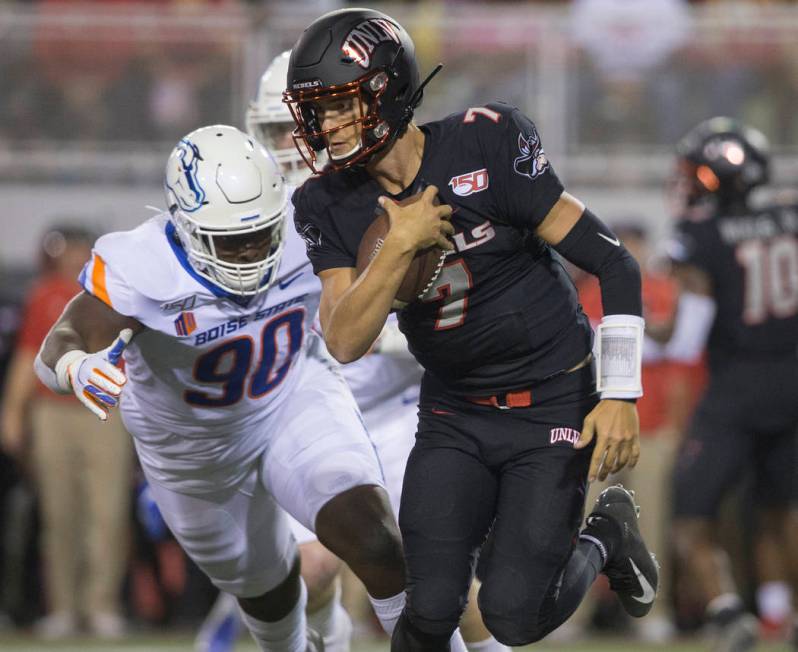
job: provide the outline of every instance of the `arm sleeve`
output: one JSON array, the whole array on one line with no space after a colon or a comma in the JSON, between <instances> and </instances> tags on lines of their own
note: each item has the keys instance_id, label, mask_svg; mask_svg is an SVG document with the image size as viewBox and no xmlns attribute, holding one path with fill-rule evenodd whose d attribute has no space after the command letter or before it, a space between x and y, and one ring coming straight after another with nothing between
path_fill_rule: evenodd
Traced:
<instances>
[{"instance_id":1,"label":"arm sleeve","mask_svg":"<svg viewBox=\"0 0 798 652\"><path fill-rule=\"evenodd\" d=\"M516 227L534 230L543 220L562 194L563 187L545 153L539 133L532 121L515 108L500 104L491 104L484 107L485 113L475 113L473 124L479 131L480 146L487 165L489 180L497 210L496 218ZM470 128L470 124L465 124L464 129ZM468 123L468 112L464 120Z\"/></svg>"},{"instance_id":2,"label":"arm sleeve","mask_svg":"<svg viewBox=\"0 0 798 652\"><path fill-rule=\"evenodd\" d=\"M553 248L568 260L582 269L598 277L600 284L604 316L613 314L642 316L642 300L641 275L639 265L612 231L586 208L583 214L563 240Z\"/></svg>"},{"instance_id":3,"label":"arm sleeve","mask_svg":"<svg viewBox=\"0 0 798 652\"><path fill-rule=\"evenodd\" d=\"M294 225L297 232L305 243L308 257L316 274L327 269L356 267L356 252L348 251L336 229L329 219L325 219L325 212L315 208L307 196L307 192L304 186L297 189L291 198L294 205Z\"/></svg>"}]
</instances>

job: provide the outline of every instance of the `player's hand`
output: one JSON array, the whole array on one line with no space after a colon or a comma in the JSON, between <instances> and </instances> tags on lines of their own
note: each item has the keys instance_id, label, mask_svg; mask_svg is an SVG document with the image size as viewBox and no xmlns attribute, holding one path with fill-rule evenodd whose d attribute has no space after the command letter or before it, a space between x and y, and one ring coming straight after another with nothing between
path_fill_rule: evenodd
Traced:
<instances>
[{"instance_id":1,"label":"player's hand","mask_svg":"<svg viewBox=\"0 0 798 652\"><path fill-rule=\"evenodd\" d=\"M616 473L626 466L635 467L640 454L639 435L639 422L635 404L626 401L607 399L601 401L585 418L581 435L574 447L580 449L586 448L595 437L596 442L587 479L591 482L597 479L604 481L610 473Z\"/></svg>"},{"instance_id":2,"label":"player's hand","mask_svg":"<svg viewBox=\"0 0 798 652\"><path fill-rule=\"evenodd\" d=\"M453 243L447 238L454 233L454 226L448 221L452 213L451 205L433 203L439 190L434 186L428 186L424 191L413 196L402 205L382 195L378 201L389 217L390 225L389 236L402 243L404 249L413 252L433 246L437 246L446 251L455 249Z\"/></svg>"},{"instance_id":3,"label":"player's hand","mask_svg":"<svg viewBox=\"0 0 798 652\"><path fill-rule=\"evenodd\" d=\"M117 366L124 350L132 338L133 333L131 329L123 329L109 347L95 353L85 354L72 361L67 368L70 384L74 393L81 402L102 421L107 421L110 408L116 407L123 387L128 379Z\"/></svg>"}]
</instances>

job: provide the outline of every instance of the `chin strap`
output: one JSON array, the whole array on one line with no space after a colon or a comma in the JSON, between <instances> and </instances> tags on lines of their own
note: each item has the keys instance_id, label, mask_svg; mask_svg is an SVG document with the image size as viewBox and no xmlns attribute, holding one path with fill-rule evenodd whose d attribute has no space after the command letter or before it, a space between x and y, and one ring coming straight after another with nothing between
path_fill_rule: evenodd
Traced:
<instances>
[{"instance_id":1,"label":"chin strap","mask_svg":"<svg viewBox=\"0 0 798 652\"><path fill-rule=\"evenodd\" d=\"M438 63L416 90L405 105L402 117L398 125L397 134L402 132L407 125L412 120L415 109L419 106L423 98L423 91L426 86L444 67L442 63Z\"/></svg>"},{"instance_id":2,"label":"chin strap","mask_svg":"<svg viewBox=\"0 0 798 652\"><path fill-rule=\"evenodd\" d=\"M442 63L438 63L435 67L423 81L405 104L402 111L402 115L396 126L386 141L378 150L359 160L355 164L355 166L365 166L378 152L385 151L404 131L413 118L415 109L419 106L423 98L423 91L426 85L441 71L444 66ZM394 76L393 70L395 62L402 53L404 49L400 47L396 54L392 63L388 66L387 71L389 75Z\"/></svg>"}]
</instances>

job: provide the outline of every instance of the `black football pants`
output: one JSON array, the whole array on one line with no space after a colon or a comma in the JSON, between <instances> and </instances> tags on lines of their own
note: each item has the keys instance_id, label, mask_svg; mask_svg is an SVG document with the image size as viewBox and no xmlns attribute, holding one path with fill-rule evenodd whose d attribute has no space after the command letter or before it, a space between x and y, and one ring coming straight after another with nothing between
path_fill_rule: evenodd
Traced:
<instances>
[{"instance_id":1,"label":"black football pants","mask_svg":"<svg viewBox=\"0 0 798 652\"><path fill-rule=\"evenodd\" d=\"M535 392L532 407L507 410L480 406L444 394L427 380L423 386L418 437L406 468L399 520L404 542L408 576L408 603L394 638L393 650L436 648L430 641L448 641L460 619L474 571L482 582L478 603L486 625L497 640L508 645L523 645L542 638L572 614L602 565L593 545L576 541L584 510L587 472L593 447L580 451L572 449L586 415L596 405L592 372L588 368L552 379ZM421 644L403 645L396 637L421 640Z\"/></svg>"},{"instance_id":2,"label":"black football pants","mask_svg":"<svg viewBox=\"0 0 798 652\"><path fill-rule=\"evenodd\" d=\"M785 355L782 359L733 360L721 368L711 369L709 385L696 410L676 462L674 473L674 513L676 517L710 519L716 516L723 498L752 469L755 474L754 498L757 506L772 509L798 509L798 359Z\"/></svg>"}]
</instances>

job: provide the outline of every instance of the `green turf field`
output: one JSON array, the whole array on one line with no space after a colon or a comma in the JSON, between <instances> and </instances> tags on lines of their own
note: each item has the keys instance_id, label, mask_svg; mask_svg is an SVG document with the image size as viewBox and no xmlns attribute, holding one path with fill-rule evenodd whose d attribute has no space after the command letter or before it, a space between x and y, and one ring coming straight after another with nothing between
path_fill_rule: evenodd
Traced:
<instances>
[{"instance_id":1,"label":"green turf field","mask_svg":"<svg viewBox=\"0 0 798 652\"><path fill-rule=\"evenodd\" d=\"M70 642L58 643L42 643L25 636L0 635L0 651L5 652L43 652L51 650L59 652L85 652L89 651L116 652L192 652L192 642L189 636L179 636L155 638L150 636L132 637L120 643L99 642L88 639L76 639ZM540 644L523 649L545 652L631 652L650 650L657 650L661 652L708 652L708 646L694 640L660 646L647 645L625 639L597 639L593 642L558 644ZM387 652L388 648L387 642L358 642L353 647L352 652ZM760 645L756 652L790 652L787 645ZM236 652L256 652L255 646L244 639L236 648Z\"/></svg>"}]
</instances>

